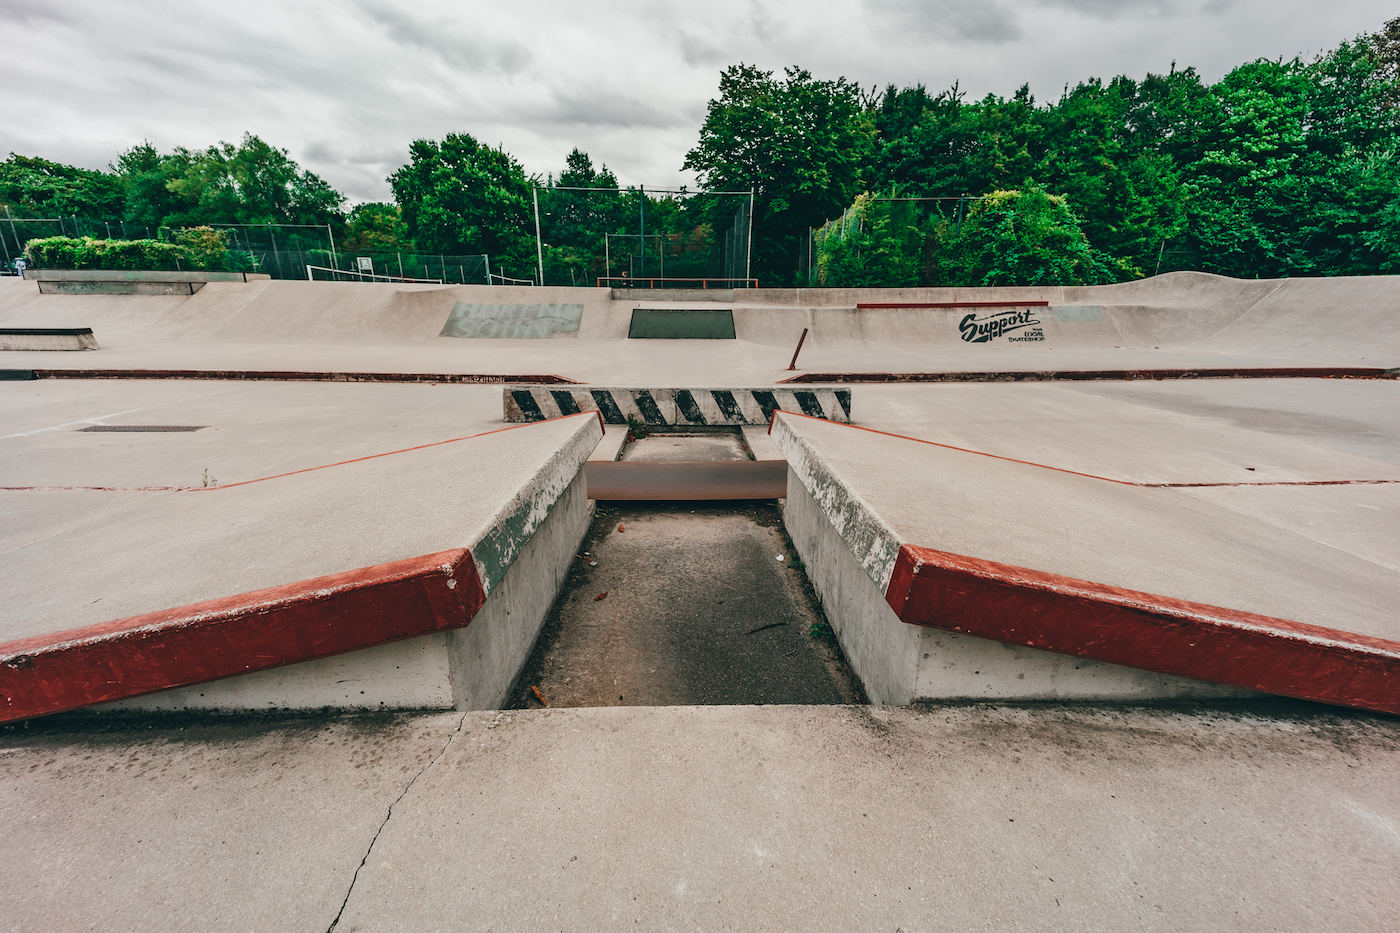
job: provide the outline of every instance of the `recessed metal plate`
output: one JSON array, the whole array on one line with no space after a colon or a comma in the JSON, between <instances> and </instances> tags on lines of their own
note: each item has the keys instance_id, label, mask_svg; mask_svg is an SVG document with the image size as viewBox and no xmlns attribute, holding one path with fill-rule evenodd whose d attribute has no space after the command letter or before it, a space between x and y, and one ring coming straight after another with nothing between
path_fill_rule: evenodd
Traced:
<instances>
[{"instance_id":1,"label":"recessed metal plate","mask_svg":"<svg viewBox=\"0 0 1400 933\"><path fill-rule=\"evenodd\" d=\"M182 425L92 425L79 430L83 432L132 433L168 433L193 432L208 426Z\"/></svg>"}]
</instances>

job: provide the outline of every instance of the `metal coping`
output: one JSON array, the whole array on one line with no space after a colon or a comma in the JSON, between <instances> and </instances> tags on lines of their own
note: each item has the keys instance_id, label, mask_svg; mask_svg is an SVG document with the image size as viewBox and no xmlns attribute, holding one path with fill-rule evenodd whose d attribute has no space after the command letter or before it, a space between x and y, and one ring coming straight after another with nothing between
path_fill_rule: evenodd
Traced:
<instances>
[{"instance_id":1,"label":"metal coping","mask_svg":"<svg viewBox=\"0 0 1400 933\"><path fill-rule=\"evenodd\" d=\"M79 328L0 328L0 336L75 336L90 335L94 332L89 326Z\"/></svg>"}]
</instances>

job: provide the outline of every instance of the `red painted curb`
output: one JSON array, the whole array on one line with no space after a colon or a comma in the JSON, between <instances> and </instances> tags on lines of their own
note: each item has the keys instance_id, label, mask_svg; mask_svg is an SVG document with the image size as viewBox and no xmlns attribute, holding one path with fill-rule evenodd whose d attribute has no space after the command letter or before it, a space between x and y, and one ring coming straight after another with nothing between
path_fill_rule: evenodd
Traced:
<instances>
[{"instance_id":1,"label":"red painted curb","mask_svg":"<svg viewBox=\"0 0 1400 933\"><path fill-rule=\"evenodd\" d=\"M1105 585L910 545L901 547L885 598L902 621L1085 658L1281 695L1400 715L1400 643L1392 641Z\"/></svg>"},{"instance_id":2,"label":"red painted curb","mask_svg":"<svg viewBox=\"0 0 1400 933\"><path fill-rule=\"evenodd\" d=\"M468 625L484 603L485 595L469 551L455 549L219 599L0 645L0 722L10 722L315 659Z\"/></svg>"},{"instance_id":3,"label":"red painted curb","mask_svg":"<svg viewBox=\"0 0 1400 933\"><path fill-rule=\"evenodd\" d=\"M1025 301L994 301L914 302L856 303L857 310L870 309L948 309L971 308L1016 307L1049 307L1049 300L1027 300Z\"/></svg>"},{"instance_id":4,"label":"red painted curb","mask_svg":"<svg viewBox=\"0 0 1400 933\"><path fill-rule=\"evenodd\" d=\"M156 379L201 380L407 383L484 384L585 384L576 380L553 374L535 374L517 375L365 372L260 371L117 369L35 369L33 379Z\"/></svg>"},{"instance_id":5,"label":"red painted curb","mask_svg":"<svg viewBox=\"0 0 1400 933\"><path fill-rule=\"evenodd\" d=\"M1304 378L1377 379L1398 379L1395 371L1377 367L1274 367L1270 368L1163 369L1057 371L925 372L807 373L781 380L775 384L796 383L956 383L1071 381L1147 381L1185 379Z\"/></svg>"}]
</instances>

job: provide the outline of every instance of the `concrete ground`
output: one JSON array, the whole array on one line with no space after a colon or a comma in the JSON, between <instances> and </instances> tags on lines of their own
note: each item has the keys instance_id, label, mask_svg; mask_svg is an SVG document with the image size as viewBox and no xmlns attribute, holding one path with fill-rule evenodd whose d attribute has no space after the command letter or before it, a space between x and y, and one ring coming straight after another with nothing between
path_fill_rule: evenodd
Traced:
<instances>
[{"instance_id":1,"label":"concrete ground","mask_svg":"<svg viewBox=\"0 0 1400 933\"><path fill-rule=\"evenodd\" d=\"M189 930L676 929L1396 930L1400 916L1400 720L1287 701L1206 705L680 706L261 719L58 717L0 731L0 930ZM1400 406L1395 382L1292 379L853 387L856 425L965 448L895 461L877 454L915 443L894 439L831 446L876 504L909 527L937 530L936 545L992 548L1001 559L1086 578L1107 568L1111 582L1393 637L1399 568ZM1082 340L1072 317L1047 345L972 345L922 327L928 315L857 316L852 305L880 295L752 294L735 341L623 341L630 305L590 294L577 339L460 340L435 336L454 301L573 301L564 291L217 286L186 300L29 295L32 283L0 282L0 324L94 327L99 352L6 352L0 366L558 374L600 385L757 385L782 378L802 327L812 325L800 372L1056 370L1305 365L1397 366L1395 279L1227 283L1192 276L1046 294L1047 300L1119 315ZM288 495L189 514L170 505L180 493L41 488L225 485L499 428L501 389L485 386L39 380L0 383L0 486L25 487L0 494L5 638L62 604L70 625L156 608L149 578L170 569L180 586L157 596L175 602L216 574L241 589L385 558L474 508L476 478L438 448L407 473L383 460L286 479ZM89 433L92 424L203 425L188 433ZM1143 489L1107 483L1345 483ZM521 459L501 444L472 462L514 470ZM743 432L758 460L775 456L763 429ZM715 598L704 582L672 596L692 602ZM182 523L212 546L195 547L170 532ZM909 300L950 300L941 290L922 290ZM616 430L598 448L616 457Z\"/></svg>"},{"instance_id":2,"label":"concrete ground","mask_svg":"<svg viewBox=\"0 0 1400 933\"><path fill-rule=\"evenodd\" d=\"M765 706L584 709L274 720L135 722L53 720L0 732L0 928L19 931L349 930L852 930L1178 930L1389 931L1400 925L1400 729L1393 718L1280 702L1236 707L940 706L902 708Z\"/></svg>"},{"instance_id":3,"label":"concrete ground","mask_svg":"<svg viewBox=\"0 0 1400 933\"><path fill-rule=\"evenodd\" d=\"M783 530L781 513L773 503L611 503L601 507L584 546L596 567L577 559L523 675L512 706L539 708L531 687L538 688L551 707L746 704L822 704L864 702L861 687L829 635L819 606Z\"/></svg>"}]
</instances>

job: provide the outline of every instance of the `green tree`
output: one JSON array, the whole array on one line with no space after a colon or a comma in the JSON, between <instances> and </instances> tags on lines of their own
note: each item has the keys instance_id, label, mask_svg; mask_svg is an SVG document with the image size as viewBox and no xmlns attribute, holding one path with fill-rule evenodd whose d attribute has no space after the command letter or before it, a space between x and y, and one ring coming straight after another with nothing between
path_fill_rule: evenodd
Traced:
<instances>
[{"instance_id":1,"label":"green tree","mask_svg":"<svg viewBox=\"0 0 1400 933\"><path fill-rule=\"evenodd\" d=\"M1117 280L1120 271L1109 258L1092 248L1065 199L1033 186L1022 190L995 191L973 204L961 229L944 221L929 239L927 278L937 285L1005 286L1103 284Z\"/></svg>"},{"instance_id":2,"label":"green tree","mask_svg":"<svg viewBox=\"0 0 1400 933\"><path fill-rule=\"evenodd\" d=\"M876 201L869 193L862 193L839 219L826 224L814 235L818 284L825 286L863 287L898 287L918 285L920 281L920 252L924 238L915 222L914 212L909 202Z\"/></svg>"},{"instance_id":3,"label":"green tree","mask_svg":"<svg viewBox=\"0 0 1400 933\"><path fill-rule=\"evenodd\" d=\"M788 285L794 278L800 249L805 249L807 232L836 214L860 192L862 170L873 151L875 124L862 105L858 88L843 77L833 81L816 80L805 70L789 67L781 80L754 66L739 64L721 72L718 98L710 101L698 144L688 153L683 167L695 170L704 188L715 190L756 190L753 232L754 273L761 281ZM715 206L709 219L717 233L727 226L734 207Z\"/></svg>"},{"instance_id":4,"label":"green tree","mask_svg":"<svg viewBox=\"0 0 1400 933\"><path fill-rule=\"evenodd\" d=\"M111 174L62 164L35 157L28 157L10 153L8 159L0 163L0 201L18 215L49 217L79 215L95 219L120 218L122 211L122 184Z\"/></svg>"},{"instance_id":5,"label":"green tree","mask_svg":"<svg viewBox=\"0 0 1400 933\"><path fill-rule=\"evenodd\" d=\"M223 142L200 151L181 148L162 156L147 142L122 154L113 166L125 189L125 219L142 225L180 227L213 224L340 224L344 198L323 179L298 165L285 150L274 147L254 135L245 133L239 145Z\"/></svg>"},{"instance_id":6,"label":"green tree","mask_svg":"<svg viewBox=\"0 0 1400 933\"><path fill-rule=\"evenodd\" d=\"M357 205L350 211L342 244L345 251L351 253L360 252L413 250L414 245L409 235L400 208L396 204L380 202L368 202Z\"/></svg>"},{"instance_id":7,"label":"green tree","mask_svg":"<svg viewBox=\"0 0 1400 933\"><path fill-rule=\"evenodd\" d=\"M513 276L532 277L534 272L534 228L531 207L531 183L518 162L508 152L480 144L469 134L449 134L440 142L423 139L412 142L409 161L388 178L409 234L418 246L434 252L458 254L487 253L493 266L505 265Z\"/></svg>"}]
</instances>

